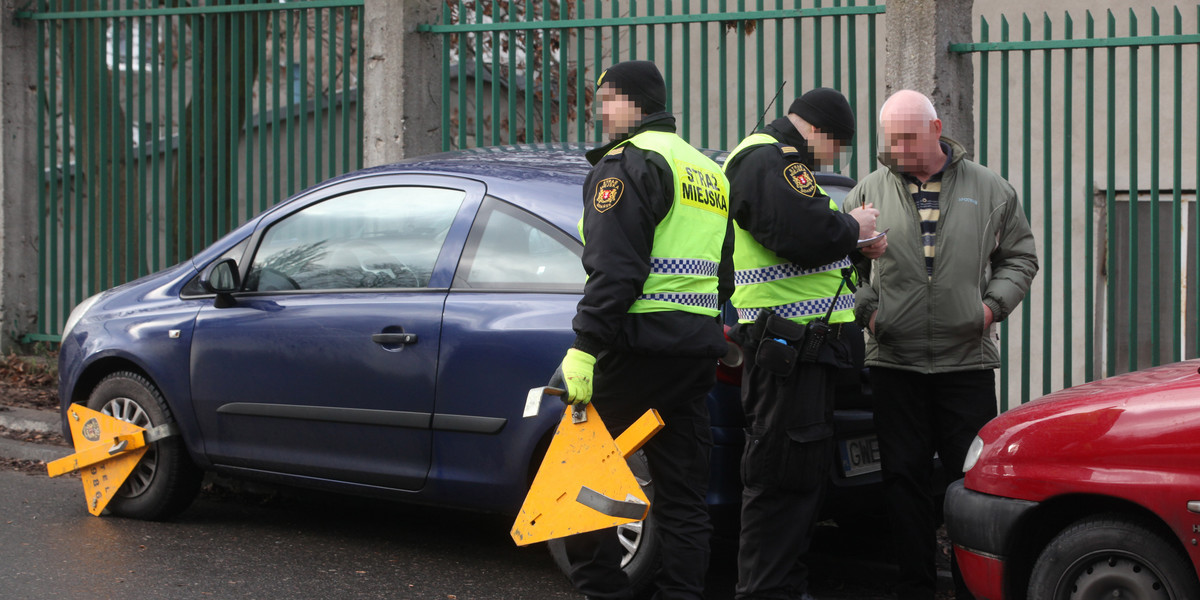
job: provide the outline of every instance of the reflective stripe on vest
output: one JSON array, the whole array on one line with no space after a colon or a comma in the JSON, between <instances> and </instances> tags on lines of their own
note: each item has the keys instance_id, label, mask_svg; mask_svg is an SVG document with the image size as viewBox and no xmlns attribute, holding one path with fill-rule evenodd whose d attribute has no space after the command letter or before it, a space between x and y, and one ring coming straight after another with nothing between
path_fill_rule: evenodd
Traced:
<instances>
[{"instance_id":1,"label":"reflective stripe on vest","mask_svg":"<svg viewBox=\"0 0 1200 600\"><path fill-rule=\"evenodd\" d=\"M647 130L634 136L624 143L662 155L671 169L675 196L668 214L656 225L651 252L651 269L643 285L642 293L630 307L629 313L642 313L672 310L715 316L719 314L717 272L728 221L728 181L720 167L673 133Z\"/></svg>"},{"instance_id":2,"label":"reflective stripe on vest","mask_svg":"<svg viewBox=\"0 0 1200 600\"><path fill-rule=\"evenodd\" d=\"M852 265L848 257L816 268L804 268L782 258L763 246L735 222L735 290L732 300L738 310L739 322L753 322L763 308L768 308L781 316L802 323L826 315L832 303L835 309L830 316L831 324L854 321L854 294L842 286L842 270ZM724 165L729 165L734 157L744 150L758 145L779 143L774 137L764 133L755 133L743 140L728 156ZM839 211L837 205L830 199L830 211ZM817 190L825 196L824 190L817 186Z\"/></svg>"}]
</instances>

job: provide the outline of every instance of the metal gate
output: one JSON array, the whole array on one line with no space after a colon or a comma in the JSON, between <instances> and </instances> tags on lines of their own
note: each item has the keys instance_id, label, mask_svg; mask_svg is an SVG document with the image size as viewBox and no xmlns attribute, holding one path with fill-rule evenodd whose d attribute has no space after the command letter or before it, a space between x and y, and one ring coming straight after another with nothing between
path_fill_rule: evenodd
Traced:
<instances>
[{"instance_id":1,"label":"metal gate","mask_svg":"<svg viewBox=\"0 0 1200 600\"><path fill-rule=\"evenodd\" d=\"M39 159L39 288L38 331L25 336L25 341L56 340L70 308L91 294L181 261L260 211L325 178L362 166L361 104L357 101L363 68L361 29L363 0L305 0L282 3L266 0L37 0L17 17L34 21L38 29Z\"/></svg>"},{"instance_id":2,"label":"metal gate","mask_svg":"<svg viewBox=\"0 0 1200 600\"><path fill-rule=\"evenodd\" d=\"M442 149L540 142L599 142L602 134L591 113L595 79L603 69L621 60L646 59L658 64L666 79L669 109L677 116L680 136L704 148L729 149L762 122L781 117L793 97L818 85L838 88L848 96L860 123L859 149L874 148L877 96L877 20L885 8L874 0L834 0L829 8L814 0L805 8L800 0L756 2L717 0L669 1L447 0L441 23L422 26L417 30L441 35L443 46ZM846 172L854 177L875 167L874 153L862 151L850 161Z\"/></svg>"},{"instance_id":3,"label":"metal gate","mask_svg":"<svg viewBox=\"0 0 1200 600\"><path fill-rule=\"evenodd\" d=\"M1187 21L1177 7L1166 24L1156 10L1095 16L1088 10L1078 24L1069 13L1019 16L1019 31L1002 17L997 31L982 18L977 43L951 45L950 51L976 54L978 158L1014 183L1037 236L1041 270L1018 316L1003 325L1004 376L1001 397L1007 402L1009 385L1019 386L1019 401L1097 378L1200 355L1198 245L1197 177L1200 172L1200 107L1196 103L1200 64L1196 16Z\"/></svg>"}]
</instances>

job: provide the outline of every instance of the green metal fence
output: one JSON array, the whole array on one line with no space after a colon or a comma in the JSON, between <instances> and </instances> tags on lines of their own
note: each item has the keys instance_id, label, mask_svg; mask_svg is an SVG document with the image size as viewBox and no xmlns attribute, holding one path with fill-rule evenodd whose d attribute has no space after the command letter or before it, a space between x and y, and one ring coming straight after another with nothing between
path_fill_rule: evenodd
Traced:
<instances>
[{"instance_id":1,"label":"green metal fence","mask_svg":"<svg viewBox=\"0 0 1200 600\"><path fill-rule=\"evenodd\" d=\"M417 30L441 35L443 46L442 149L501 144L564 141L599 141L602 134L591 113L594 82L601 70L620 60L642 59L656 62L664 73L668 89L668 108L677 115L680 136L701 147L728 149L755 128L756 122L780 117L796 94L821 85L840 88L849 98L861 125L860 149L874 148L877 96L877 19L885 9L873 0L792 1L700 0L673 2L626 0L565 2L557 0L447 0L441 23L422 26ZM875 168L874 152L859 152L845 171L852 176Z\"/></svg>"},{"instance_id":2,"label":"green metal fence","mask_svg":"<svg viewBox=\"0 0 1200 600\"><path fill-rule=\"evenodd\" d=\"M1001 397L1007 402L1009 385L1020 385L1019 400L1113 374L1199 356L1200 272L1197 243L1200 220L1196 194L1200 159L1197 144L1200 115L1197 98L1200 8L1188 22L1177 7L1165 25L1157 11L1150 10L1148 32L1133 9L1123 16L1109 12L1098 21L1089 10L1078 27L1070 14L1020 17L1019 33L1004 18L999 25L999 40L987 19L981 20L977 43L950 45L951 52L975 53L977 74L978 158L1016 185L1038 238L1042 269L1018 317L1004 325L1002 344L1005 360Z\"/></svg>"},{"instance_id":3,"label":"green metal fence","mask_svg":"<svg viewBox=\"0 0 1200 600\"><path fill-rule=\"evenodd\" d=\"M363 0L295 0L285 3L263 0L154 1L142 0L37 0L17 16L35 22L39 33L38 61L40 193L38 331L26 336L25 341L56 340L70 308L91 294L181 261L265 208L318 181L362 166L362 117L358 96L363 67L361 28Z\"/></svg>"}]
</instances>

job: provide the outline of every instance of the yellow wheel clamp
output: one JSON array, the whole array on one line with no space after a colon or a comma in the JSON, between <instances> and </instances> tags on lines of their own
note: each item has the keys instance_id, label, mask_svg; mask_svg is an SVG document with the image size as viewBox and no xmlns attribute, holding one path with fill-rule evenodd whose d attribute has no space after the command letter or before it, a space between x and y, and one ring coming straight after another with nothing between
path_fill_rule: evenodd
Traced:
<instances>
[{"instance_id":1,"label":"yellow wheel clamp","mask_svg":"<svg viewBox=\"0 0 1200 600\"><path fill-rule=\"evenodd\" d=\"M609 434L594 407L589 404L584 406L568 406L565 411L511 531L512 539L520 546L643 520L648 514L649 502L626 462L626 458L634 453L665 424L655 410L648 411L615 440ZM563 390L539 387L529 391L525 416L536 414L542 393L562 396Z\"/></svg>"},{"instance_id":2,"label":"yellow wheel clamp","mask_svg":"<svg viewBox=\"0 0 1200 600\"><path fill-rule=\"evenodd\" d=\"M77 404L68 408L68 418L74 445L75 453L47 464L48 476L53 477L80 470L88 511L98 517L146 452L150 443L175 434L175 426L163 425L148 430L133 424Z\"/></svg>"}]
</instances>

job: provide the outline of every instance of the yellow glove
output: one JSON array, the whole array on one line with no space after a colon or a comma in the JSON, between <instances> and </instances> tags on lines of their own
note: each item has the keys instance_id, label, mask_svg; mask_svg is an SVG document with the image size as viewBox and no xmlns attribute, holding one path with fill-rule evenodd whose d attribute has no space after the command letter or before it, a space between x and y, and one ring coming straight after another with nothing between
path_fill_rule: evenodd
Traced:
<instances>
[{"instance_id":1,"label":"yellow glove","mask_svg":"<svg viewBox=\"0 0 1200 600\"><path fill-rule=\"evenodd\" d=\"M592 355L572 347L567 352L561 364L561 368L567 390L569 404L586 404L591 401L593 372L596 358Z\"/></svg>"}]
</instances>

